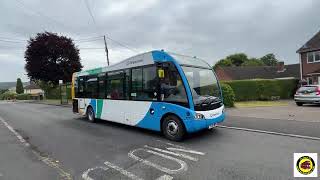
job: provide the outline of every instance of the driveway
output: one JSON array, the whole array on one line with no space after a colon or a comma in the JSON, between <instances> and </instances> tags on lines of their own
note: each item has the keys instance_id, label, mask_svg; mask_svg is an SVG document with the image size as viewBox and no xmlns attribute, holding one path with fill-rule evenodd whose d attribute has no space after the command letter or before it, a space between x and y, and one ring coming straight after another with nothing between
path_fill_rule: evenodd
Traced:
<instances>
[{"instance_id":1,"label":"driveway","mask_svg":"<svg viewBox=\"0 0 320 180\"><path fill-rule=\"evenodd\" d=\"M289 101L287 106L260 107L240 108L232 108L228 109L228 115L233 116L239 117L260 118L274 119L283 120L290 120L308 122L320 122L320 106L318 105L305 105L301 107L297 106L294 101Z\"/></svg>"}]
</instances>

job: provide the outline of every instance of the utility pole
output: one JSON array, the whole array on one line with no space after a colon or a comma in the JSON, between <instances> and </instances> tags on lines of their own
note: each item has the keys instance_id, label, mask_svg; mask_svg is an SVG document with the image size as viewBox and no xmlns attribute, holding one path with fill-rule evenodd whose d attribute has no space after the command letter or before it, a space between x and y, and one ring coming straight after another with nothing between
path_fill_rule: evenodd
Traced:
<instances>
[{"instance_id":1,"label":"utility pole","mask_svg":"<svg viewBox=\"0 0 320 180\"><path fill-rule=\"evenodd\" d=\"M106 36L105 35L103 36L104 38L105 50L107 59L107 63L109 67L109 54L106 40Z\"/></svg>"}]
</instances>

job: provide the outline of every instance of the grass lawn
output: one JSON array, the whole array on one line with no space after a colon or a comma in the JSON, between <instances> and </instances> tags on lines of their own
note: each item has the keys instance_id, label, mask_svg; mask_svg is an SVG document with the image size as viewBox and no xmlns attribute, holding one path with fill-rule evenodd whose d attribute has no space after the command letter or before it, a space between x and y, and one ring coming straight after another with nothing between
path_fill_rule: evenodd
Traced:
<instances>
[{"instance_id":1,"label":"grass lawn","mask_svg":"<svg viewBox=\"0 0 320 180\"><path fill-rule=\"evenodd\" d=\"M288 104L288 102L284 101L244 101L242 102L235 102L235 107L239 108L248 107L263 107L280 106L287 106Z\"/></svg>"}]
</instances>

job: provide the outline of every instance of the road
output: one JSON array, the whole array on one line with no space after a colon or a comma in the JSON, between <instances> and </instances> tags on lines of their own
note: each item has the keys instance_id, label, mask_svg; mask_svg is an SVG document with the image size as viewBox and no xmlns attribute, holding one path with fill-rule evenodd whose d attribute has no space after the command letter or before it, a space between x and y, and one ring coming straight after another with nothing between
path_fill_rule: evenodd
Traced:
<instances>
[{"instance_id":1,"label":"road","mask_svg":"<svg viewBox=\"0 0 320 180\"><path fill-rule=\"evenodd\" d=\"M21 103L0 103L0 118L15 130L12 130L0 122L0 179L87 179L180 179L293 179L293 152L313 152L320 153L320 141L307 139L283 136L223 128L219 128L213 131L205 131L188 136L185 141L173 143L165 139L158 133L108 122L90 123L76 115L72 114L70 108L46 105ZM228 117L225 124L231 126L250 124L256 120L237 117ZM292 131L297 128L292 126L285 131L291 133L303 133L304 131ZM15 137L18 133L28 142L21 142ZM271 120L276 128L278 124L276 120ZM306 125L305 132L311 127ZM301 135L319 135L314 133ZM243 120L244 123L236 123ZM25 143L31 145L26 147Z\"/></svg>"}]
</instances>

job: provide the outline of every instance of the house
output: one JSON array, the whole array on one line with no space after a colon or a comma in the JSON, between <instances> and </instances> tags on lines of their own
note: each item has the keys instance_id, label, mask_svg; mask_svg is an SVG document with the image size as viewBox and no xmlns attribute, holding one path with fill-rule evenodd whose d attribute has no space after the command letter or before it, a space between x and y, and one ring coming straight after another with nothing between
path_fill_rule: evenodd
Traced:
<instances>
[{"instance_id":1,"label":"house","mask_svg":"<svg viewBox=\"0 0 320 180\"><path fill-rule=\"evenodd\" d=\"M300 65L298 64L294 64L284 65L284 62L280 62L275 66L247 66L225 67L217 67L215 70L219 80L235 80L254 79L300 79Z\"/></svg>"},{"instance_id":2,"label":"house","mask_svg":"<svg viewBox=\"0 0 320 180\"><path fill-rule=\"evenodd\" d=\"M38 99L42 100L44 96L44 92L39 86L32 82L31 81L30 85L25 86L24 89L24 93L29 94L31 95L32 99Z\"/></svg>"},{"instance_id":3,"label":"house","mask_svg":"<svg viewBox=\"0 0 320 180\"><path fill-rule=\"evenodd\" d=\"M299 55L300 63L300 78L301 80L305 80L308 84L320 84L320 31L316 34L300 48L296 51Z\"/></svg>"}]
</instances>

